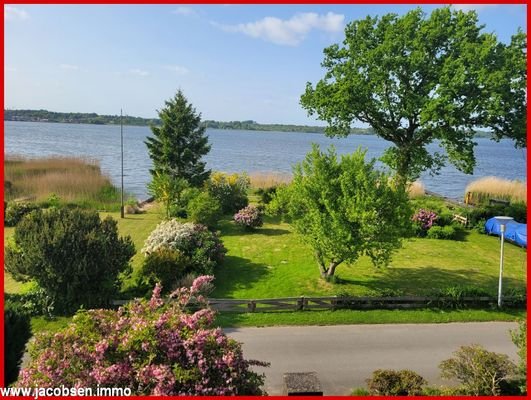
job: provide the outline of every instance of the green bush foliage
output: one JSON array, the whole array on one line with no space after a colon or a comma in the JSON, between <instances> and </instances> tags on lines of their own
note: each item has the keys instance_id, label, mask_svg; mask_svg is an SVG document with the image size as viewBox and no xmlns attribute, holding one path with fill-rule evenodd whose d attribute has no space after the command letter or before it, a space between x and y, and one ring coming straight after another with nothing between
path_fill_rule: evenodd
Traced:
<instances>
[{"instance_id":1,"label":"green bush foliage","mask_svg":"<svg viewBox=\"0 0 531 400\"><path fill-rule=\"evenodd\" d=\"M131 237L119 238L116 221L109 217L101 221L98 213L74 209L51 209L46 211L38 210L25 217L17 226L14 233L14 245L6 247L5 268L16 280L23 281L34 279L54 302L56 313L72 313L82 306L89 308L105 306L117 292L120 286L119 275L129 271L129 260L136 253Z\"/></svg>"},{"instance_id":2,"label":"green bush foliage","mask_svg":"<svg viewBox=\"0 0 531 400\"><path fill-rule=\"evenodd\" d=\"M13 227L17 225L25 215L30 213L32 211L37 210L40 208L38 205L31 203L17 203L11 202L13 203L8 203L5 212L4 221L5 227Z\"/></svg>"},{"instance_id":3,"label":"green bush foliage","mask_svg":"<svg viewBox=\"0 0 531 400\"><path fill-rule=\"evenodd\" d=\"M367 383L370 395L387 396L413 396L422 394L422 386L428 382L423 377L411 370L401 370L397 371L393 370L382 370L380 369L373 372L372 378L367 379Z\"/></svg>"},{"instance_id":4,"label":"green bush foliage","mask_svg":"<svg viewBox=\"0 0 531 400\"><path fill-rule=\"evenodd\" d=\"M220 202L223 214L232 214L245 207L249 204L247 192L250 187L250 178L245 174L227 174L220 172L216 172L211 175L209 180L206 183L206 187L209 193Z\"/></svg>"},{"instance_id":5,"label":"green bush foliage","mask_svg":"<svg viewBox=\"0 0 531 400\"><path fill-rule=\"evenodd\" d=\"M507 355L488 351L481 346L477 345L470 346L463 346L454 353L454 357L443 361L439 366L441 370L441 376L446 379L455 379L461 382L461 387L466 395L483 396L496 396L502 394L502 383L517 372L517 368Z\"/></svg>"},{"instance_id":6,"label":"green bush foliage","mask_svg":"<svg viewBox=\"0 0 531 400\"><path fill-rule=\"evenodd\" d=\"M479 222L483 220L485 221L493 217L501 215L513 217L518 223L527 223L527 206L521 202L508 205L490 205L468 209L467 214L470 226L475 226Z\"/></svg>"},{"instance_id":7,"label":"green bush foliage","mask_svg":"<svg viewBox=\"0 0 531 400\"><path fill-rule=\"evenodd\" d=\"M440 308L446 308L457 309L466 307L470 307L470 304L465 304L464 299L466 297L471 297L475 298L482 297L492 297L492 294L481 288L473 286L453 286L434 290L428 296L436 298L434 305Z\"/></svg>"},{"instance_id":8,"label":"green bush foliage","mask_svg":"<svg viewBox=\"0 0 531 400\"><path fill-rule=\"evenodd\" d=\"M166 291L171 291L179 280L185 276L191 267L191 262L190 258L184 255L181 251L166 247L162 247L147 255L139 272L140 286L152 289L159 282Z\"/></svg>"},{"instance_id":9,"label":"green bush foliage","mask_svg":"<svg viewBox=\"0 0 531 400\"><path fill-rule=\"evenodd\" d=\"M527 324L526 320L521 320L517 329L510 331L512 341L518 349L517 352L519 358L518 369L518 384L521 394L527 394L527 389L526 385L527 381Z\"/></svg>"},{"instance_id":10,"label":"green bush foliage","mask_svg":"<svg viewBox=\"0 0 531 400\"><path fill-rule=\"evenodd\" d=\"M239 225L247 229L252 229L263 226L263 211L261 208L254 205L248 205L248 206L238 211L233 217L233 219L237 225Z\"/></svg>"},{"instance_id":11,"label":"green bush foliage","mask_svg":"<svg viewBox=\"0 0 531 400\"><path fill-rule=\"evenodd\" d=\"M17 380L19 372L21 360L25 350L25 346L31 335L31 329L30 318L18 302L6 299L4 306L4 386L7 386Z\"/></svg>"},{"instance_id":12,"label":"green bush foliage","mask_svg":"<svg viewBox=\"0 0 531 400\"><path fill-rule=\"evenodd\" d=\"M457 235L457 231L453 226L449 225L441 227L442 226L434 226L430 228L427 232L427 238L434 239L439 239L452 240L456 239Z\"/></svg>"},{"instance_id":13,"label":"green bush foliage","mask_svg":"<svg viewBox=\"0 0 531 400\"><path fill-rule=\"evenodd\" d=\"M215 198L207 192L202 192L189 201L186 207L188 218L194 222L205 225L209 227L215 227L222 215L222 209L219 200Z\"/></svg>"},{"instance_id":14,"label":"green bush foliage","mask_svg":"<svg viewBox=\"0 0 531 400\"><path fill-rule=\"evenodd\" d=\"M5 293L4 296L6 301L16 302L24 313L30 316L41 316L52 317L54 313L54 304L53 299L49 296L45 290L37 286L31 288L28 292L22 293Z\"/></svg>"},{"instance_id":15,"label":"green bush foliage","mask_svg":"<svg viewBox=\"0 0 531 400\"><path fill-rule=\"evenodd\" d=\"M264 188L260 188L256 190L256 195L257 193L260 197L260 203L265 206L265 205L269 204L275 195L278 188L278 186L272 186L270 187Z\"/></svg>"}]
</instances>

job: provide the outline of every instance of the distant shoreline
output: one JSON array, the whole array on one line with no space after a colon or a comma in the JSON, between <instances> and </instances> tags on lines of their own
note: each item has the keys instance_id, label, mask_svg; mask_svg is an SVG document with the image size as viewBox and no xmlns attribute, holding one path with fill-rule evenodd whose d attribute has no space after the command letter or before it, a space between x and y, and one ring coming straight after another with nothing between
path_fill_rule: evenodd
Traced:
<instances>
[{"instance_id":1,"label":"distant shoreline","mask_svg":"<svg viewBox=\"0 0 531 400\"><path fill-rule=\"evenodd\" d=\"M120 115L99 115L95 113L69 113L53 112L45 110L4 110L4 121L25 122L79 124L102 125L120 125ZM236 121L231 121L225 122L221 121L205 120L202 123L205 128L225 130L237 130L271 132L294 132L325 134L325 127L321 126L317 126L286 124L262 124L252 120ZM122 116L123 126L156 126L160 125L160 120L156 118L144 118L138 117ZM372 128L351 128L351 134L360 135L376 135ZM475 138L491 138L490 133L485 131L476 131Z\"/></svg>"}]
</instances>

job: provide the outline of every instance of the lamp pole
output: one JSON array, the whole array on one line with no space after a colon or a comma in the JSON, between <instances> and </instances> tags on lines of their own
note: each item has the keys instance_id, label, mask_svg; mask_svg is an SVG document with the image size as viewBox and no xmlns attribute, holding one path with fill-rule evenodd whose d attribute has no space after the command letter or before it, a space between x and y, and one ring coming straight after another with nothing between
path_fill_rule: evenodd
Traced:
<instances>
[{"instance_id":1,"label":"lamp pole","mask_svg":"<svg viewBox=\"0 0 531 400\"><path fill-rule=\"evenodd\" d=\"M123 220L124 216L124 184L123 157L123 121L122 110L121 108L120 119L120 123L121 145L121 204L120 211L121 217Z\"/></svg>"},{"instance_id":2,"label":"lamp pole","mask_svg":"<svg viewBox=\"0 0 531 400\"><path fill-rule=\"evenodd\" d=\"M499 222L500 226L501 245L500 250L500 268L499 275L498 298L498 307L501 308L502 304L502 283L503 269L504 247L504 236L506 229L506 224L513 220L513 218L504 216L499 216L494 218Z\"/></svg>"}]
</instances>

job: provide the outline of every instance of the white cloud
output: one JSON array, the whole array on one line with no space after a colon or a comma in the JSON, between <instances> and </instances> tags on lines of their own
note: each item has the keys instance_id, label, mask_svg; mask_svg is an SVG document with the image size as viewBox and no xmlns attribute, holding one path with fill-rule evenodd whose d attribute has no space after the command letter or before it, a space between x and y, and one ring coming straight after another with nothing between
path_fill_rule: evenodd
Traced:
<instances>
[{"instance_id":1,"label":"white cloud","mask_svg":"<svg viewBox=\"0 0 531 400\"><path fill-rule=\"evenodd\" d=\"M174 14L186 16L192 16L197 14L197 13L193 8L184 6L180 6L175 9L171 12Z\"/></svg>"},{"instance_id":2,"label":"white cloud","mask_svg":"<svg viewBox=\"0 0 531 400\"><path fill-rule=\"evenodd\" d=\"M76 71L79 70L79 66L70 64L60 64L60 68L66 70Z\"/></svg>"},{"instance_id":3,"label":"white cloud","mask_svg":"<svg viewBox=\"0 0 531 400\"><path fill-rule=\"evenodd\" d=\"M29 19L29 15L25 10L18 8L6 5L4 8L4 20L6 21L21 20L25 20Z\"/></svg>"},{"instance_id":4,"label":"white cloud","mask_svg":"<svg viewBox=\"0 0 531 400\"><path fill-rule=\"evenodd\" d=\"M287 20L283 20L275 17L266 17L255 22L235 25L225 25L214 23L212 24L223 30L229 32L236 32L245 34L254 38L259 38L276 44L294 46L298 45L306 36L313 29L329 32L338 32L343 30L345 15L328 12L327 14L321 15L314 13L300 13Z\"/></svg>"},{"instance_id":5,"label":"white cloud","mask_svg":"<svg viewBox=\"0 0 531 400\"><path fill-rule=\"evenodd\" d=\"M185 67L177 65L167 65L169 66L165 66L164 68L175 73L179 75L185 75L189 73L189 70Z\"/></svg>"},{"instance_id":6,"label":"white cloud","mask_svg":"<svg viewBox=\"0 0 531 400\"><path fill-rule=\"evenodd\" d=\"M473 10L478 11L492 7L496 7L498 5L496 4L453 4L451 5L454 9L464 11L469 11Z\"/></svg>"},{"instance_id":7,"label":"white cloud","mask_svg":"<svg viewBox=\"0 0 531 400\"><path fill-rule=\"evenodd\" d=\"M138 69L130 69L128 72L133 75L138 76L144 77L149 75L149 72L144 70Z\"/></svg>"}]
</instances>

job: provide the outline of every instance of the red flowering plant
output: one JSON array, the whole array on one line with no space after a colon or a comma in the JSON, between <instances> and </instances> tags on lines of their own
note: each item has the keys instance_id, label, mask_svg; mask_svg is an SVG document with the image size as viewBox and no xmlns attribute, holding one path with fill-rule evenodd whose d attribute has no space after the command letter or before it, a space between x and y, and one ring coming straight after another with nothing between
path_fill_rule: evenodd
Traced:
<instances>
[{"instance_id":1,"label":"red flowering plant","mask_svg":"<svg viewBox=\"0 0 531 400\"><path fill-rule=\"evenodd\" d=\"M241 344L227 337L220 328L212 328L214 313L207 305L204 290L213 280L213 276L201 276L194 281L192 287L179 289L172 293L170 302L161 299L161 286L157 284L150 300L136 300L116 310L99 310L79 311L68 327L57 333L47 333L37 336L30 349L32 360L20 373L16 386L45 388L62 386L80 388L130 388L132 395L263 395L264 375L251 371L250 366L268 366L268 363L243 358ZM191 307L198 311L190 312Z\"/></svg>"}]
</instances>

